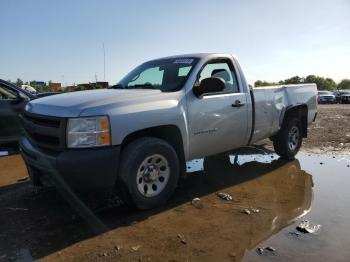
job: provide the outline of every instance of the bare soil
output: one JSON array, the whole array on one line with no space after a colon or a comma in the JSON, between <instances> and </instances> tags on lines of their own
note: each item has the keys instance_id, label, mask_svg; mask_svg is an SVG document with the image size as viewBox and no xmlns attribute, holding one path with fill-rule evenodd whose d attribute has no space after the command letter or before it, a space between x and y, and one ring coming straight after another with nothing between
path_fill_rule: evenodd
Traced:
<instances>
[{"instance_id":1,"label":"bare soil","mask_svg":"<svg viewBox=\"0 0 350 262\"><path fill-rule=\"evenodd\" d=\"M318 115L314 124L310 126L309 131L309 136L305 141L303 145L306 148L317 151L318 147L322 152L339 152L349 154L350 152L350 106L347 104L336 104L334 105L319 105L318 110Z\"/></svg>"}]
</instances>

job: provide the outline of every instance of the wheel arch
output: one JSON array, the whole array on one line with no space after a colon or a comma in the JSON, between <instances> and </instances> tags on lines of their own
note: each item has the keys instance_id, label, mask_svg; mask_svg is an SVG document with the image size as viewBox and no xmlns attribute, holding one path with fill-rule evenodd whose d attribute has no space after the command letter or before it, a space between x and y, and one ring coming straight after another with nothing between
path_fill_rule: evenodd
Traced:
<instances>
[{"instance_id":1,"label":"wheel arch","mask_svg":"<svg viewBox=\"0 0 350 262\"><path fill-rule=\"evenodd\" d=\"M138 130L131 133L126 136L123 140L121 144L121 152L129 144L134 141L140 138L145 137L154 137L165 140L167 142L173 147L177 154L179 158L181 168L184 174L186 170L186 165L184 149L183 140L181 132L178 126L174 125L160 125L162 126L157 126Z\"/></svg>"},{"instance_id":2,"label":"wheel arch","mask_svg":"<svg viewBox=\"0 0 350 262\"><path fill-rule=\"evenodd\" d=\"M294 117L299 119L301 123L303 137L307 138L308 114L308 108L307 104L298 104L294 105L287 107L283 114L281 116L280 122L280 126L282 126L285 121L289 118Z\"/></svg>"}]
</instances>

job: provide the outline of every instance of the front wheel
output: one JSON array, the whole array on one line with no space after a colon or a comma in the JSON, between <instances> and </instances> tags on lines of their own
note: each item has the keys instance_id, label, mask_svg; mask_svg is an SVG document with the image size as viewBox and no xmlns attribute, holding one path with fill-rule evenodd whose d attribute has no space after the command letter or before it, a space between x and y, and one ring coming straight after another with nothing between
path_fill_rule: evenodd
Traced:
<instances>
[{"instance_id":1,"label":"front wheel","mask_svg":"<svg viewBox=\"0 0 350 262\"><path fill-rule=\"evenodd\" d=\"M131 143L123 150L119 176L120 176L120 184L119 189L124 202L139 209L150 209L165 203L172 194L176 188L179 176L179 162L178 157L173 147L163 140L157 138L147 137L136 140Z\"/></svg>"},{"instance_id":2,"label":"front wheel","mask_svg":"<svg viewBox=\"0 0 350 262\"><path fill-rule=\"evenodd\" d=\"M290 160L295 158L294 157L298 152L301 146L302 142L302 132L300 120L296 118L286 118L279 132L273 139L273 143L275 151L282 158Z\"/></svg>"}]
</instances>

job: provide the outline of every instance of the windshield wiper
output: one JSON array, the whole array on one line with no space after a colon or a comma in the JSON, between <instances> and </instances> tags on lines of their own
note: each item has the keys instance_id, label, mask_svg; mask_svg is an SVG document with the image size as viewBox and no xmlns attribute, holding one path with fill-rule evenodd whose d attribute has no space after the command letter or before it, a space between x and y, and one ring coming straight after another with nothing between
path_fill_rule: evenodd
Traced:
<instances>
[{"instance_id":1,"label":"windshield wiper","mask_svg":"<svg viewBox=\"0 0 350 262\"><path fill-rule=\"evenodd\" d=\"M117 84L110 87L112 89L158 89L151 84L149 83L146 84L139 84L127 86L123 86L122 84Z\"/></svg>"},{"instance_id":2,"label":"windshield wiper","mask_svg":"<svg viewBox=\"0 0 350 262\"><path fill-rule=\"evenodd\" d=\"M118 84L111 86L111 89L124 89L125 87L121 84Z\"/></svg>"},{"instance_id":3,"label":"windshield wiper","mask_svg":"<svg viewBox=\"0 0 350 262\"><path fill-rule=\"evenodd\" d=\"M155 89L155 87L151 84L147 83L149 84L138 84L130 86L128 86L128 88L143 89Z\"/></svg>"}]
</instances>

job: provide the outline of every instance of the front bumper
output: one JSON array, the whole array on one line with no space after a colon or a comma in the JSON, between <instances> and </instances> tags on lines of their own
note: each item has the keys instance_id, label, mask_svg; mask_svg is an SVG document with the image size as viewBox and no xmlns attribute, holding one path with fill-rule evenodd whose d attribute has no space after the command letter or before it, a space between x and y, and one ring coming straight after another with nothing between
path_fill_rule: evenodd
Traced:
<instances>
[{"instance_id":1,"label":"front bumper","mask_svg":"<svg viewBox=\"0 0 350 262\"><path fill-rule=\"evenodd\" d=\"M331 104L336 103L336 99L319 99L318 103L319 102L321 104Z\"/></svg>"},{"instance_id":2,"label":"front bumper","mask_svg":"<svg viewBox=\"0 0 350 262\"><path fill-rule=\"evenodd\" d=\"M48 181L56 186L65 190L69 189L75 192L94 191L104 190L113 188L116 182L119 163L120 147L116 146L86 149L69 150L60 152L46 152L34 146L27 138L23 137L20 141L21 154L27 166L30 177L34 184L41 184Z\"/></svg>"}]
</instances>

